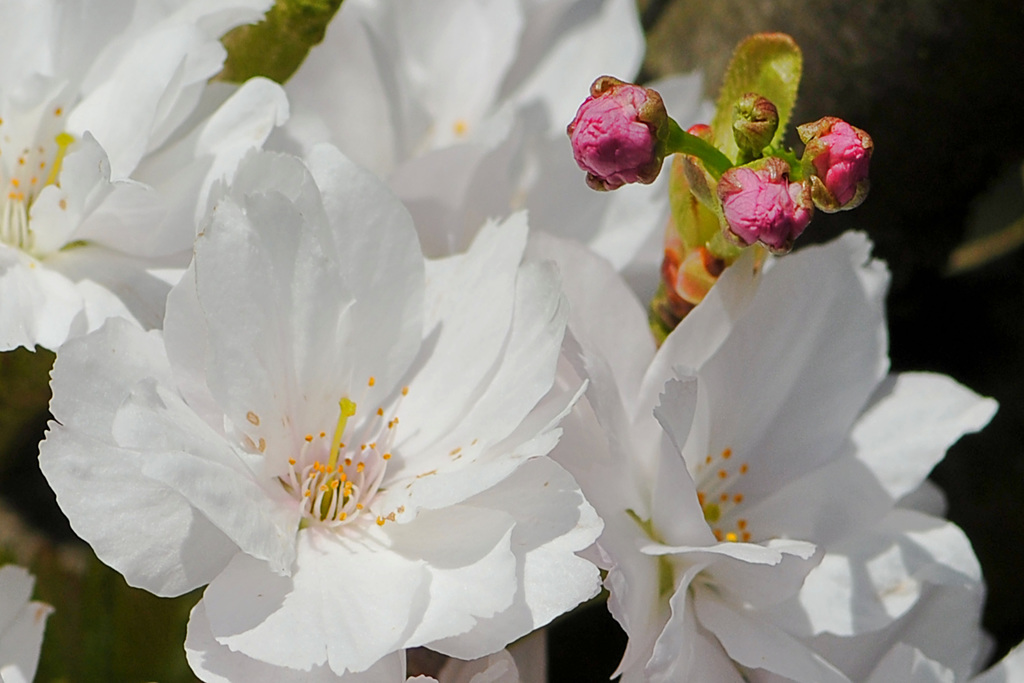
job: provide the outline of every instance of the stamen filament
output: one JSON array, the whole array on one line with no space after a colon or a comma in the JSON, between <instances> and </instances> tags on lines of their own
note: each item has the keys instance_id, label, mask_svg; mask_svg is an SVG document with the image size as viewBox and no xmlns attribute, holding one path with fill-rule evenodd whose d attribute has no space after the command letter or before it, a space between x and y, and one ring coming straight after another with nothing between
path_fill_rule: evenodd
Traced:
<instances>
[{"instance_id":1,"label":"stamen filament","mask_svg":"<svg viewBox=\"0 0 1024 683\"><path fill-rule=\"evenodd\" d=\"M332 470L336 468L341 445L341 440L349 417L354 416L356 412L356 404L347 398L343 398L339 401L340 411L339 419L332 440L327 467Z\"/></svg>"}]
</instances>

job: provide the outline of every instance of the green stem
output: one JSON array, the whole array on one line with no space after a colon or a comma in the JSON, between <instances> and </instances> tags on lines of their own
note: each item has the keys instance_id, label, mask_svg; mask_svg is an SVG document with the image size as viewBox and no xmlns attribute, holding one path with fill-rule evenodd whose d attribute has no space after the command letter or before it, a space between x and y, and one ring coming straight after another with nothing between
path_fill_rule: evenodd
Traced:
<instances>
[{"instance_id":1,"label":"green stem","mask_svg":"<svg viewBox=\"0 0 1024 683\"><path fill-rule=\"evenodd\" d=\"M715 257L723 260L727 266L731 265L743 252L743 248L731 243L725 236L723 230L719 230L706 242L706 247L711 254Z\"/></svg>"},{"instance_id":2,"label":"green stem","mask_svg":"<svg viewBox=\"0 0 1024 683\"><path fill-rule=\"evenodd\" d=\"M666 155L674 153L680 153L694 156L700 159L704 164L706 169L713 175L716 180L726 171L733 166L732 162L725 154L709 143L700 138L685 131L673 120L669 118L669 133L666 143Z\"/></svg>"}]
</instances>

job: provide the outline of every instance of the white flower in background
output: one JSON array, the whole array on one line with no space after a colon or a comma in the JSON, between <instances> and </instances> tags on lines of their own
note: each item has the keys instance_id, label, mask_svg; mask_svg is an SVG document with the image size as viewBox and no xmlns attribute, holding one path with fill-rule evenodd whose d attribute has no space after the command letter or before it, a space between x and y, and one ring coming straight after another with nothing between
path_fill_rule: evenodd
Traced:
<instances>
[{"instance_id":1,"label":"white flower in background","mask_svg":"<svg viewBox=\"0 0 1024 683\"><path fill-rule=\"evenodd\" d=\"M46 621L53 608L40 602L30 602L35 579L23 568L11 565L0 567L0 679L5 683L30 683L35 675Z\"/></svg>"},{"instance_id":2,"label":"white flower in background","mask_svg":"<svg viewBox=\"0 0 1024 683\"><path fill-rule=\"evenodd\" d=\"M644 45L635 4L629 0L346 0L329 26L323 42L312 50L287 87L296 115L287 130L301 144L330 140L357 162L386 178L404 162L432 150L468 142L494 146L506 137L515 108L536 99L548 110L551 130L563 129L578 104L578 94L596 77L609 72L634 74L641 63Z\"/></svg>"},{"instance_id":3,"label":"white flower in background","mask_svg":"<svg viewBox=\"0 0 1024 683\"><path fill-rule=\"evenodd\" d=\"M565 128L572 114L552 130L543 106L529 106L517 111L513 130L499 146L466 145L430 152L409 161L392 176L390 183L414 215L425 251L436 255L460 251L470 243L483 219L526 208L533 228L584 243L623 273L640 297L648 300L657 288L669 210L666 173L651 185L634 185L599 194L588 187L574 157ZM669 110L682 126L711 119L711 105L701 99L702 78L695 74L669 78L649 85L661 93ZM573 90L580 99L586 94L589 81L581 81Z\"/></svg>"},{"instance_id":4,"label":"white flower in background","mask_svg":"<svg viewBox=\"0 0 1024 683\"><path fill-rule=\"evenodd\" d=\"M220 70L225 54L218 37L235 25L256 20L270 3L266 0L162 3L154 0L2 1L0 8L0 262L0 350L39 345L54 349L71 336L96 328L107 316L127 316L148 327L160 324L168 285L148 271L187 265L197 215L206 209L204 196L210 184L229 172L248 148L259 145L288 112L283 90L267 81L253 81L239 89L209 88L206 81Z\"/></svg>"},{"instance_id":5,"label":"white flower in background","mask_svg":"<svg viewBox=\"0 0 1024 683\"><path fill-rule=\"evenodd\" d=\"M484 229L468 253L437 261L424 261L407 211L380 183L331 148L319 147L310 154L309 171L296 158L256 153L242 163L229 194L218 201L196 242L193 266L169 296L163 336L116 321L63 347L54 370L51 430L41 447L40 464L75 531L133 585L170 596L209 584L191 619L187 647L194 670L213 679L282 680L284 667L311 680L378 667L393 672L408 648L422 645L467 660L492 653L595 594L600 581L595 567L574 554L593 542L602 525L570 476L545 455L558 439L557 422L575 395L551 390L567 313L551 266L520 265L527 234L523 215Z\"/></svg>"},{"instance_id":6,"label":"white flower in background","mask_svg":"<svg viewBox=\"0 0 1024 683\"><path fill-rule=\"evenodd\" d=\"M662 237L669 206L663 182L600 196L586 187L564 131L595 77L610 73L627 79L637 74L645 48L635 2L620 0L433 0L413 2L346 0L324 37L287 85L294 113L285 130L292 140L276 142L287 149L302 149L315 142L329 141L384 179L411 210L426 254L437 257L465 250L485 220L528 208L532 227L588 243L618 267L643 273L637 287L652 294L663 250ZM710 105L701 102L701 78L693 76L656 83L674 117L683 124L710 119Z\"/></svg>"},{"instance_id":7,"label":"white flower in background","mask_svg":"<svg viewBox=\"0 0 1024 683\"><path fill-rule=\"evenodd\" d=\"M606 524L598 545L608 571L609 608L630 637L620 669L624 681L848 680L841 667L808 638L813 633L857 634L892 626L923 594L948 589L977 602L977 563L961 531L940 519L894 506L916 489L953 440L986 424L995 406L944 377L906 374L883 381L887 367L883 303L887 275L862 236L850 234L839 241L768 262L760 275L748 257L736 263L655 354L644 312L607 265L568 243L537 239L536 253L557 255L572 313L566 360L591 379L586 398L563 423L565 434L553 456L575 476Z\"/></svg>"}]
</instances>

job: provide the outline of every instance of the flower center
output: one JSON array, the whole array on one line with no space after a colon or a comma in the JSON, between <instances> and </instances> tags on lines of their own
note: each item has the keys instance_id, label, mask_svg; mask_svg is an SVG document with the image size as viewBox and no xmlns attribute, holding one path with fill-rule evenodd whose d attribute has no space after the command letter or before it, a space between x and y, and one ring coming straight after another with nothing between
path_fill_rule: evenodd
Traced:
<instances>
[{"instance_id":1,"label":"flower center","mask_svg":"<svg viewBox=\"0 0 1024 683\"><path fill-rule=\"evenodd\" d=\"M321 524L332 528L344 526L358 519L368 510L381 487L392 452L399 420L393 409L389 415L382 406L353 429L349 429L350 418L355 418L358 411L357 404L344 396L339 402L339 417L330 440L325 431L306 435L299 453L288 461L289 467L286 475L280 478L281 483L299 502L304 524ZM396 512L403 512L401 508L384 516L378 515L375 522L381 526L387 521L394 521ZM403 388L402 396L409 390Z\"/></svg>"},{"instance_id":2,"label":"flower center","mask_svg":"<svg viewBox=\"0 0 1024 683\"><path fill-rule=\"evenodd\" d=\"M39 121L31 121L32 116L25 116L25 121L6 121L0 117L0 211L0 242L27 252L33 252L37 243L29 219L32 205L44 188L57 183L64 157L75 138L63 130L63 107L54 105L50 111L41 115ZM61 208L66 207L62 200Z\"/></svg>"},{"instance_id":3,"label":"flower center","mask_svg":"<svg viewBox=\"0 0 1024 683\"><path fill-rule=\"evenodd\" d=\"M697 485L698 499L705 517L718 541L747 542L751 540L751 534L748 528L748 521L740 516L740 508L744 498L743 493L735 491L738 482L748 471L749 467L748 463L737 463L732 460L732 450L726 447L718 456L708 455L694 474L694 479Z\"/></svg>"}]
</instances>

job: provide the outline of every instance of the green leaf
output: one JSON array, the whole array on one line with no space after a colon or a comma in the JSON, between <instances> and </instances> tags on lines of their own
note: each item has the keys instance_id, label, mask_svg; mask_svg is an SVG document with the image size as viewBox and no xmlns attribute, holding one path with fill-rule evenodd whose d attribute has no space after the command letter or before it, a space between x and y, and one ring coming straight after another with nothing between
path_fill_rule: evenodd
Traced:
<instances>
[{"instance_id":1,"label":"green leaf","mask_svg":"<svg viewBox=\"0 0 1024 683\"><path fill-rule=\"evenodd\" d=\"M217 76L218 80L240 83L254 76L264 76L282 84L295 73L304 60L310 48L322 41L328 24L341 5L342 0L278 0L260 23L236 28L223 37L222 41L228 51L228 55L221 73Z\"/></svg>"},{"instance_id":2,"label":"green leaf","mask_svg":"<svg viewBox=\"0 0 1024 683\"><path fill-rule=\"evenodd\" d=\"M780 33L762 33L748 37L737 46L724 79L712 124L715 145L733 160L740 154L732 132L733 109L736 102L746 93L753 92L765 97L775 103L779 116L779 127L772 144L779 147L795 103L802 70L802 56L799 48L790 36Z\"/></svg>"}]
</instances>

